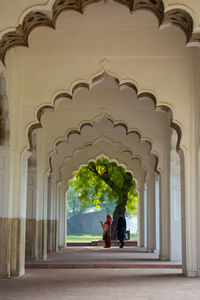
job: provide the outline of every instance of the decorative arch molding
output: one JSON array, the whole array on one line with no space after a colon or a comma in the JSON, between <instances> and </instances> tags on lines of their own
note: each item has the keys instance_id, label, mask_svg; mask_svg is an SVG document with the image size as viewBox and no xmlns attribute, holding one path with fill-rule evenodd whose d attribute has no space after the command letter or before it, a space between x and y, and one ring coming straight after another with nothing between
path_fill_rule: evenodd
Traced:
<instances>
[{"instance_id":1,"label":"decorative arch molding","mask_svg":"<svg viewBox=\"0 0 200 300\"><path fill-rule=\"evenodd\" d=\"M113 141L110 139L103 137L104 138L99 138L94 141L94 142L86 144L81 147L74 149L73 154L64 158L64 163L62 167L61 166L60 171L63 171L66 167L66 165L67 161L75 159L77 155L81 154L92 148L97 146L99 144L108 145L112 147L113 149L118 148L119 152L123 155L124 153L124 157L126 154L129 158L129 160L136 160L139 162L139 166L146 171L147 170L146 166L144 166L142 165L142 161L139 157L135 157L131 149L127 149L123 147L123 145L119 142ZM104 154L105 156L106 150L102 150L102 157ZM124 165L127 169L127 165L125 164ZM101 157L101 154L99 154L100 155Z\"/></svg>"},{"instance_id":2,"label":"decorative arch molding","mask_svg":"<svg viewBox=\"0 0 200 300\"><path fill-rule=\"evenodd\" d=\"M131 134L132 133L138 136L139 142L145 144L150 147L148 153L151 153L152 147L152 145L150 141L142 137L140 133L136 130L129 130L128 126L124 123L120 121L116 121L106 114L102 114L102 115L96 118L90 122L85 122L80 125L79 128L70 130L67 132L65 137L58 138L56 142L55 143L54 151L52 151L50 155L51 157L55 154L57 153L57 146L62 143L67 143L69 138L75 134L81 135L83 129L87 126L94 128L96 121L101 118L103 119L104 118L108 120L112 124L113 128L121 127L124 128L127 136Z\"/></svg>"},{"instance_id":3,"label":"decorative arch molding","mask_svg":"<svg viewBox=\"0 0 200 300\"><path fill-rule=\"evenodd\" d=\"M54 1L50 10L41 8L34 8L25 15L21 24L19 24L15 30L5 33L0 40L0 60L5 66L5 57L8 50L14 47L21 46L28 47L28 39L29 35L36 27L45 26L55 29L57 19L62 12L72 10L83 14L86 8L94 4L103 1L101 0L54 0ZM165 12L165 7L164 0L112 0L127 7L131 13L137 10L146 10L152 12L158 19L159 26L167 26L174 25L180 28L184 32L188 46L196 46L200 47L200 32L194 32L194 21L192 16L183 5L182 8L172 8Z\"/></svg>"},{"instance_id":4,"label":"decorative arch molding","mask_svg":"<svg viewBox=\"0 0 200 300\"><path fill-rule=\"evenodd\" d=\"M66 144L66 147L69 147L74 144L67 140L74 135L78 135L79 137L83 135L82 130L88 126L93 129L95 133L95 137L89 138L87 142L86 141L80 146L73 146L73 153L80 150L92 145L99 141L100 139L104 139L108 140L114 144L118 144L124 147L122 152L126 153L131 153L131 156L140 160L143 166L144 155L151 157L156 155L150 151L152 151L152 147L151 143L147 140L142 138L140 134L137 131L129 130L125 123L120 122L120 123L116 122L112 119L106 115L102 115L94 120L90 123L82 124L81 130L73 130L72 133L69 132L66 139L61 138L57 140L55 144L54 149L49 155L49 167L51 171L53 169L52 165L52 161L56 155L59 155L58 146L61 144ZM107 122L107 130L110 126L110 129L116 129L121 128L125 129L123 136L121 135L118 140L112 138L106 133L100 136L100 132L96 137L96 131L98 127L101 132L101 126L105 126ZM132 134L134 134L136 139L139 140L134 142L134 148L133 152L130 145L131 143L125 145L120 142L122 140L126 137L133 142L134 138ZM143 151L143 153L138 153L138 151ZM140 150L135 150L138 149L138 145ZM90 130L90 136L92 133ZM117 136L118 134L117 130L116 132Z\"/></svg>"},{"instance_id":5,"label":"decorative arch molding","mask_svg":"<svg viewBox=\"0 0 200 300\"><path fill-rule=\"evenodd\" d=\"M135 180L137 182L137 179L135 178L133 173L132 170L128 169L126 163L121 161L120 159L113 158L112 159L110 155L104 153L103 155L97 155L92 157L94 158L86 159L82 159L84 160L80 165L79 167L72 170L71 176L67 177L65 181L66 181L66 184L64 185L65 191L67 191L69 182L73 179L73 175L74 173L79 171L81 167L86 166L87 166L89 162L95 162L100 158L103 156L111 162L115 162L118 166L123 166L126 171L127 172L131 173L132 177L133 175L133 180ZM137 183L136 184L136 191L137 189Z\"/></svg>"},{"instance_id":6,"label":"decorative arch molding","mask_svg":"<svg viewBox=\"0 0 200 300\"><path fill-rule=\"evenodd\" d=\"M72 156L66 156L63 160L63 165L60 169L59 172L63 170L67 167L67 161L71 160L76 159L76 155L82 154L83 153L99 144L107 145L111 145L113 149L119 149L119 151L124 157L127 156L127 159L130 161L136 161L136 159L139 163L140 168L144 170L146 172L148 171L148 167L144 164L141 158L141 157L134 155L133 151L130 149L128 149L121 144L120 142L116 141L114 141L106 137L101 137L90 143L86 144L81 147L77 148L76 147L71 155ZM104 151L102 151L102 156L104 156L106 152L106 150ZM126 170L128 165L127 163L125 164L124 162L124 166ZM131 172L134 173L133 169ZM115 152L114 150L113 153Z\"/></svg>"},{"instance_id":7,"label":"decorative arch molding","mask_svg":"<svg viewBox=\"0 0 200 300\"><path fill-rule=\"evenodd\" d=\"M118 165L122 165L126 171L131 173L135 181L140 182L145 180L146 170L143 168L141 168L141 162L137 159L132 159L130 154L120 152L123 148L119 147L114 152L112 144L111 144L110 148L106 148L100 141L98 145L88 146L80 152L76 153L73 157L69 157L67 161L68 165L64 166L61 170L60 175L61 173L61 180L64 180L68 184L70 178L72 178L72 174L77 170L79 170L82 165L86 165L90 161L96 161L96 159L103 156L107 158L111 161L115 161Z\"/></svg>"},{"instance_id":8,"label":"decorative arch molding","mask_svg":"<svg viewBox=\"0 0 200 300\"><path fill-rule=\"evenodd\" d=\"M100 74L96 74L87 82L79 82L74 85L70 91L63 91L59 92L53 97L52 101L52 105L44 105L39 108L36 114L37 122L33 124L28 127L28 135L29 149L26 150L32 151L33 146L32 143L32 137L33 131L37 129L42 128L41 119L44 113L48 111L54 111L55 107L56 101L62 98L65 98L73 101L73 97L75 92L80 88L85 88L89 90L95 85L103 80L107 76L113 77L118 84L119 85L119 89L123 89L124 87L131 88L135 91L138 102L144 98L148 98L153 104L156 111L162 111L170 116L170 126L176 130L178 134L177 147L178 151L180 147L181 133L181 129L179 125L173 121L173 115L172 111L170 107L166 105L157 105L157 101L156 97L152 92L148 92L144 91L138 92L138 88L137 88L136 84L130 81L120 81L116 76L110 75L103 70ZM93 126L93 121L85 121L80 124L79 128L71 129L66 132L65 136L60 137L56 140L54 144L55 146L53 152L57 153L56 152L56 146L69 138L70 135L75 134L79 134L84 126ZM111 116L107 115L108 119L114 122L114 126L123 126L128 134L129 130L127 124L123 121L113 121ZM150 143L152 145L151 141L143 137L139 129L136 129L131 132L135 132L139 137L141 141L145 140L145 141Z\"/></svg>"}]
</instances>

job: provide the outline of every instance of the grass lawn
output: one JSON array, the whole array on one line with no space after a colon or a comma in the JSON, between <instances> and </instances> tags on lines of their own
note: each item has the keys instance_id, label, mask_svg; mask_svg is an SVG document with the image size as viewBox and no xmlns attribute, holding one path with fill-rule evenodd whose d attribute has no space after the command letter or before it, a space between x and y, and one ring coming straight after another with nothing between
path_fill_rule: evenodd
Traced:
<instances>
[{"instance_id":1,"label":"grass lawn","mask_svg":"<svg viewBox=\"0 0 200 300\"><path fill-rule=\"evenodd\" d=\"M66 236L66 241L69 242L89 242L93 241L100 240L102 239L102 235L97 236L87 235L75 236L77 235L68 235L70 236Z\"/></svg>"},{"instance_id":2,"label":"grass lawn","mask_svg":"<svg viewBox=\"0 0 200 300\"><path fill-rule=\"evenodd\" d=\"M91 235L79 235L81 236L75 235L68 235L70 236L66 236L66 242L86 242L97 241L102 239L102 235L93 236ZM131 238L129 239L133 240L137 240L138 238L138 234L136 233L131 233Z\"/></svg>"}]
</instances>

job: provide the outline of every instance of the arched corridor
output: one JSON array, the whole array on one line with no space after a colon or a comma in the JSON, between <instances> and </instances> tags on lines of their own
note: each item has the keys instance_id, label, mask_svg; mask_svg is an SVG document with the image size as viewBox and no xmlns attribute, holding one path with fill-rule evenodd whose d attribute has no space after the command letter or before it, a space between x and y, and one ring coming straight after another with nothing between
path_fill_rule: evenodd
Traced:
<instances>
[{"instance_id":1,"label":"arched corridor","mask_svg":"<svg viewBox=\"0 0 200 300\"><path fill-rule=\"evenodd\" d=\"M66 248L66 192L73 174L83 166L103 156L121 166L132 175L136 183L138 195L138 249L127 248L127 253L123 258L116 256L115 263L139 260L136 253L142 249L145 261L149 257L156 260L157 264L178 265L186 277L200 277L200 243L199 228L200 224L199 193L199 148L200 46L200 5L194 0L101 1L73 0L22 0L14 7L11 0L2 0L0 4L0 52L0 277L19 277L26 274L25 263L44 264L64 253L69 264L80 250L73 248L74 252L70 254L70 248ZM94 252L90 249L87 254L92 260ZM109 256L104 258L111 264L113 258ZM118 249L114 247L112 252L114 258ZM104 249L100 248L95 251L100 253Z\"/></svg>"}]
</instances>

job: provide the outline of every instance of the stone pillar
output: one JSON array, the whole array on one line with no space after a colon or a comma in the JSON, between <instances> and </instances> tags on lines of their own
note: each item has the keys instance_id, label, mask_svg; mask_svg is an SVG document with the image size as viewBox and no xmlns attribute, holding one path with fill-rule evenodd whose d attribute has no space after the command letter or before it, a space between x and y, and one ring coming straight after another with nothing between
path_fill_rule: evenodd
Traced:
<instances>
[{"instance_id":1,"label":"stone pillar","mask_svg":"<svg viewBox=\"0 0 200 300\"><path fill-rule=\"evenodd\" d=\"M43 197L44 195L43 202L43 208L44 206L43 215L43 259L45 260L47 259L47 255L48 249L47 250L48 238L48 204L48 186L49 172L46 172L44 176L44 192Z\"/></svg>"},{"instance_id":2,"label":"stone pillar","mask_svg":"<svg viewBox=\"0 0 200 300\"><path fill-rule=\"evenodd\" d=\"M170 260L170 150L169 152L166 146L165 160L164 165L164 170L160 175L160 227L160 260Z\"/></svg>"},{"instance_id":3,"label":"stone pillar","mask_svg":"<svg viewBox=\"0 0 200 300\"><path fill-rule=\"evenodd\" d=\"M159 252L160 250L160 217L159 215L160 211L159 207L160 199L159 182L160 179L158 178L160 177L158 173L156 175L156 181L155 190L156 194L155 198L156 202L155 205L156 203L156 211L155 209L156 217L156 252Z\"/></svg>"},{"instance_id":4,"label":"stone pillar","mask_svg":"<svg viewBox=\"0 0 200 300\"><path fill-rule=\"evenodd\" d=\"M66 207L65 190L64 185L62 182L59 187L60 187L59 190L60 194L59 198L60 202L60 208L59 225L60 232L59 237L59 246L60 248L64 248L66 245Z\"/></svg>"},{"instance_id":5,"label":"stone pillar","mask_svg":"<svg viewBox=\"0 0 200 300\"><path fill-rule=\"evenodd\" d=\"M196 69L197 67L196 86L196 91L197 95L196 100L196 104L195 111L197 120L196 121L196 134L198 137L198 143L197 147L198 155L198 163L197 182L197 229L197 276L200 277L200 233L199 235L200 229L200 188L199 184L200 180L200 128L200 105L199 101L200 97L200 88L199 84L200 80L200 51L198 48L197 50L197 55L195 63Z\"/></svg>"},{"instance_id":6,"label":"stone pillar","mask_svg":"<svg viewBox=\"0 0 200 300\"><path fill-rule=\"evenodd\" d=\"M12 221L11 216L11 206L9 194L9 181L10 159L10 151L9 147L0 146L0 276L10 277L10 258L11 252L10 254L11 248L10 250L11 242L11 225Z\"/></svg>"},{"instance_id":7,"label":"stone pillar","mask_svg":"<svg viewBox=\"0 0 200 300\"><path fill-rule=\"evenodd\" d=\"M196 277L198 273L197 266L197 258L199 249L198 248L198 234L199 236L198 227L198 218L199 214L198 207L197 188L198 183L197 178L196 168L197 162L194 149L190 149L190 153L185 151L185 216L182 217L185 218L185 237L186 259L186 264L183 270L184 274L189 277Z\"/></svg>"},{"instance_id":8,"label":"stone pillar","mask_svg":"<svg viewBox=\"0 0 200 300\"><path fill-rule=\"evenodd\" d=\"M197 217L198 221L197 226L197 276L200 277L200 233L199 235L200 231L200 188L198 185L198 190L197 207ZM199 142L198 153L198 183L200 180L200 142ZM199 134L199 141L200 141L200 132Z\"/></svg>"},{"instance_id":9,"label":"stone pillar","mask_svg":"<svg viewBox=\"0 0 200 300\"><path fill-rule=\"evenodd\" d=\"M45 162L44 151L42 142L44 138L41 131L38 131L37 138L37 181L36 204L36 240L37 258L41 257L45 260L47 257L47 207L48 187L48 172L45 172L45 165L44 167Z\"/></svg>"},{"instance_id":10,"label":"stone pillar","mask_svg":"<svg viewBox=\"0 0 200 300\"><path fill-rule=\"evenodd\" d=\"M185 169L184 154L182 150L179 150L180 162L180 173L181 191L181 223L182 241L182 264L183 272L186 276L187 272L186 255L186 220L185 215L186 217L185 206Z\"/></svg>"},{"instance_id":11,"label":"stone pillar","mask_svg":"<svg viewBox=\"0 0 200 300\"><path fill-rule=\"evenodd\" d=\"M181 228L181 206L180 175L180 161L178 153L176 153L176 150L172 150L171 153L171 158L170 183L170 187L171 193L170 191L171 197L170 195L171 217L171 261L181 261L182 259L182 249Z\"/></svg>"},{"instance_id":12,"label":"stone pillar","mask_svg":"<svg viewBox=\"0 0 200 300\"><path fill-rule=\"evenodd\" d=\"M150 252L154 252L154 251L156 248L156 231L155 224L156 226L155 213L155 158L152 158L151 161L149 170L147 178L147 250Z\"/></svg>"},{"instance_id":13,"label":"stone pillar","mask_svg":"<svg viewBox=\"0 0 200 300\"><path fill-rule=\"evenodd\" d=\"M139 200L138 204L139 208L139 223L138 221L139 227L139 231L138 229L139 237L139 247L144 247L145 243L144 225L144 183L140 185L139 194Z\"/></svg>"},{"instance_id":14,"label":"stone pillar","mask_svg":"<svg viewBox=\"0 0 200 300\"><path fill-rule=\"evenodd\" d=\"M147 183L145 183L144 188L144 247L147 248Z\"/></svg>"},{"instance_id":15,"label":"stone pillar","mask_svg":"<svg viewBox=\"0 0 200 300\"><path fill-rule=\"evenodd\" d=\"M48 178L48 200L47 198L48 203L47 216L47 252L51 252L52 250L52 236L51 234L52 230L51 225L52 227L51 216L51 209L52 211L51 202L51 173Z\"/></svg>"},{"instance_id":16,"label":"stone pillar","mask_svg":"<svg viewBox=\"0 0 200 300\"><path fill-rule=\"evenodd\" d=\"M60 182L56 182L56 205L55 209L56 213L56 228L55 232L56 236L55 238L56 242L56 251L58 251L59 247L60 231Z\"/></svg>"},{"instance_id":17,"label":"stone pillar","mask_svg":"<svg viewBox=\"0 0 200 300\"><path fill-rule=\"evenodd\" d=\"M27 171L28 159L30 155L30 152L26 151L21 154L21 153L12 149L11 154L11 159L10 163L11 168L10 185L10 195L12 202L12 209L11 232L11 245L10 276L22 276L25 272L24 266L25 264L25 242L26 220L26 213L27 191Z\"/></svg>"},{"instance_id":18,"label":"stone pillar","mask_svg":"<svg viewBox=\"0 0 200 300\"><path fill-rule=\"evenodd\" d=\"M36 247L37 243L36 242L36 195L36 166L30 166L30 160L29 158L28 170L28 174L27 195L27 206L26 227L26 255L26 259L38 259Z\"/></svg>"},{"instance_id":19,"label":"stone pillar","mask_svg":"<svg viewBox=\"0 0 200 300\"><path fill-rule=\"evenodd\" d=\"M57 199L56 180L56 175L55 173L51 173L51 198L49 199L50 201L50 207L48 220L49 224L49 228L50 246L50 251L56 251L57 247L56 235L57 229L57 209L56 205Z\"/></svg>"},{"instance_id":20,"label":"stone pillar","mask_svg":"<svg viewBox=\"0 0 200 300\"><path fill-rule=\"evenodd\" d=\"M190 105L188 111L187 129L188 133L188 147L184 147L180 152L181 156L181 197L183 194L182 209L182 219L183 223L182 230L183 250L182 248L183 258L183 272L186 276L191 277L200 276L200 236L199 232L200 226L200 196L199 181L200 177L199 170L199 158L200 126L200 105L199 101L200 97L200 88L199 84L200 80L200 52L198 48L193 61L193 82L191 79L190 100ZM183 178L183 171L185 175ZM182 158L184 153L184 159Z\"/></svg>"}]
</instances>

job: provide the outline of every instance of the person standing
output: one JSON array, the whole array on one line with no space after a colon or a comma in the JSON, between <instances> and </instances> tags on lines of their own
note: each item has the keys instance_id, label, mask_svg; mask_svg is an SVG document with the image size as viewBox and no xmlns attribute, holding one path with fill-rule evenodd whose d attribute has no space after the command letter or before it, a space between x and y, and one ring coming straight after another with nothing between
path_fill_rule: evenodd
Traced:
<instances>
[{"instance_id":1,"label":"person standing","mask_svg":"<svg viewBox=\"0 0 200 300\"><path fill-rule=\"evenodd\" d=\"M110 226L112 223L112 217L111 215L107 215L107 219L105 223L104 224L101 220L100 222L102 226L103 232L103 239L105 242L105 247L103 248L109 248L111 247L110 232Z\"/></svg>"},{"instance_id":2,"label":"person standing","mask_svg":"<svg viewBox=\"0 0 200 300\"><path fill-rule=\"evenodd\" d=\"M120 248L123 248L125 243L124 242L124 237L126 229L126 220L122 213L120 211L117 225L118 237L118 238L120 242Z\"/></svg>"}]
</instances>

